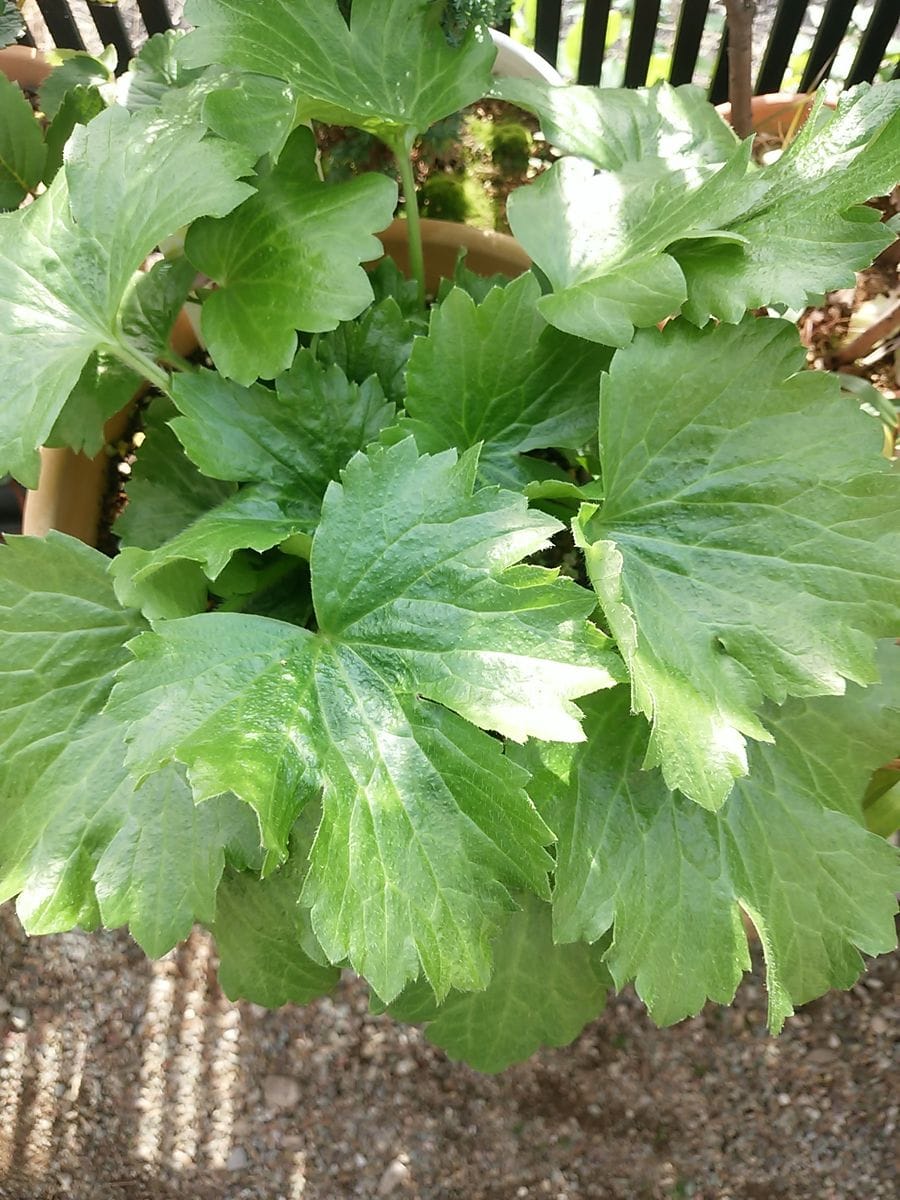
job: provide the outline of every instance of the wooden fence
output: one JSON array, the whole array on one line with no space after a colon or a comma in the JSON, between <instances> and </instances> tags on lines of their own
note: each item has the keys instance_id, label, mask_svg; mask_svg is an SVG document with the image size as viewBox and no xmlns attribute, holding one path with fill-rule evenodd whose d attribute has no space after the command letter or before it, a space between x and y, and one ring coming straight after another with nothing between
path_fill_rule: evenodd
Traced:
<instances>
[{"instance_id":1,"label":"wooden fence","mask_svg":"<svg viewBox=\"0 0 900 1200\"><path fill-rule=\"evenodd\" d=\"M756 93L779 91L794 50L808 6L807 0L778 0L755 83ZM836 55L849 31L856 0L827 0L803 69L798 90L807 91L828 75ZM845 86L874 78L882 66L889 43L896 34L900 17L899 0L876 0L845 79ZM671 54L668 63L668 79L677 84L692 81L697 71L701 46L713 6L711 0L682 0ZM646 83L654 52L660 20L661 0L634 0L624 66L624 85L635 88ZM579 82L595 84L600 81L613 5L611 0L585 0L577 75ZM563 0L536 0L534 29L524 31L540 54L555 65L559 59L563 19ZM88 2L87 7L102 43L115 45L122 70L135 50L127 26L117 6ZM66 0L35 0L53 41L60 47L84 49L83 37ZM166 0L135 0L143 27L140 38L171 28L173 23ZM720 39L710 85L710 97L715 103L725 98L727 89L727 24ZM31 30L23 40L33 44Z\"/></svg>"}]
</instances>

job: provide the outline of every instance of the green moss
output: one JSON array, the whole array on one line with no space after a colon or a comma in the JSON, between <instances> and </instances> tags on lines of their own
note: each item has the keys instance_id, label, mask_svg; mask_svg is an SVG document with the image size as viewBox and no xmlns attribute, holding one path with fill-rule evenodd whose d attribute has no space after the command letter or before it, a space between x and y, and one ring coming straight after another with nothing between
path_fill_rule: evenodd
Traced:
<instances>
[{"instance_id":1,"label":"green moss","mask_svg":"<svg viewBox=\"0 0 900 1200\"><path fill-rule=\"evenodd\" d=\"M462 182L468 206L467 223L474 227L493 231L497 226L497 215L494 200L486 185L485 180L477 168L472 168L466 175Z\"/></svg>"},{"instance_id":2,"label":"green moss","mask_svg":"<svg viewBox=\"0 0 900 1200\"><path fill-rule=\"evenodd\" d=\"M430 218L464 223L469 215L470 207L464 181L448 174L431 175L425 182L420 192L420 207L423 215Z\"/></svg>"},{"instance_id":3,"label":"green moss","mask_svg":"<svg viewBox=\"0 0 900 1200\"><path fill-rule=\"evenodd\" d=\"M491 149L492 161L497 169L507 174L524 174L527 170L532 149L532 138L530 132L522 125L515 122L504 122L494 126L491 135Z\"/></svg>"}]
</instances>

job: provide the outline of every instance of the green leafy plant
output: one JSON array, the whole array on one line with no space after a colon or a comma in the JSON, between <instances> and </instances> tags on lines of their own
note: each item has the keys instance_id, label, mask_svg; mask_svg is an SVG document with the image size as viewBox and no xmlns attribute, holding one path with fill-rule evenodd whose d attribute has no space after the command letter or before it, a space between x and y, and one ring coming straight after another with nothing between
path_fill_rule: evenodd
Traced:
<instances>
[{"instance_id":1,"label":"green leafy plant","mask_svg":"<svg viewBox=\"0 0 900 1200\"><path fill-rule=\"evenodd\" d=\"M533 111L564 157L510 201L511 226L537 267L517 279L481 280L460 264L425 307L424 255L408 156L427 128L491 90L491 38L476 19L449 45L443 4L425 0L298 0L276 6L193 0L191 34L153 39L116 87L115 102L71 133L62 167L43 191L37 166L20 180L33 200L0 221L0 470L34 486L43 443L97 451L106 417L152 386L113 560L63 534L13 539L0 552L0 898L14 898L29 933L125 925L150 955L164 954L199 921L215 932L226 992L268 1005L307 1001L333 987L346 966L368 979L376 1008L422 1024L446 1052L489 1071L576 1036L613 988L633 982L655 1020L665 1024L732 999L751 958L744 919L756 928L765 962L773 1031L803 1002L858 979L864 958L893 947L896 878L891 787L869 777L897 754L900 710L900 555L896 474L882 455L882 426L830 375L808 371L794 326L747 310L803 303L808 292L846 285L893 237L864 201L893 185L900 144L900 83L859 88L811 121L774 166L762 169L693 87L622 92L500 81L493 93ZM396 183L378 173L326 184L318 175L308 118L349 125L378 137L394 152L407 197L412 282L387 261L367 273L398 200ZM187 297L199 300L207 359L188 364L168 347L169 330Z\"/></svg>"},{"instance_id":2,"label":"green leafy plant","mask_svg":"<svg viewBox=\"0 0 900 1200\"><path fill-rule=\"evenodd\" d=\"M21 14L21 3L16 0L3 0L2 8L0 8L0 48L13 44L19 39L25 31L25 24Z\"/></svg>"}]
</instances>

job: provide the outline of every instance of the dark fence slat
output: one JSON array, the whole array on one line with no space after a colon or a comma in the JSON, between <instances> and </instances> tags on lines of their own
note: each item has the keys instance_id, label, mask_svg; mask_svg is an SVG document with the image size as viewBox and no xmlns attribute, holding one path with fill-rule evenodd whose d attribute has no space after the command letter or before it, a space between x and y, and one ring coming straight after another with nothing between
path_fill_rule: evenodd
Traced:
<instances>
[{"instance_id":1,"label":"dark fence slat","mask_svg":"<svg viewBox=\"0 0 900 1200\"><path fill-rule=\"evenodd\" d=\"M69 49L84 50L85 46L80 34L65 0L37 0L37 4L54 42L57 47Z\"/></svg>"},{"instance_id":2,"label":"dark fence slat","mask_svg":"<svg viewBox=\"0 0 900 1200\"><path fill-rule=\"evenodd\" d=\"M856 0L829 0L822 17L799 87L800 93L816 88L821 81L828 76L836 53L847 31L852 15Z\"/></svg>"},{"instance_id":3,"label":"dark fence slat","mask_svg":"<svg viewBox=\"0 0 900 1200\"><path fill-rule=\"evenodd\" d=\"M721 40L708 94L709 102L716 104L725 102L728 98L728 52L729 34L727 22Z\"/></svg>"},{"instance_id":4,"label":"dark fence slat","mask_svg":"<svg viewBox=\"0 0 900 1200\"><path fill-rule=\"evenodd\" d=\"M600 83L611 4L610 0L586 0L583 22L583 30L578 71L578 83L596 85Z\"/></svg>"},{"instance_id":5,"label":"dark fence slat","mask_svg":"<svg viewBox=\"0 0 900 1200\"><path fill-rule=\"evenodd\" d=\"M640 87L645 85L655 40L660 11L660 0L635 0L625 68L624 83L626 87Z\"/></svg>"},{"instance_id":6,"label":"dark fence slat","mask_svg":"<svg viewBox=\"0 0 900 1200\"><path fill-rule=\"evenodd\" d=\"M555 67L557 63L560 37L562 10L562 0L538 0L537 8L535 34L535 50Z\"/></svg>"},{"instance_id":7,"label":"dark fence slat","mask_svg":"<svg viewBox=\"0 0 900 1200\"><path fill-rule=\"evenodd\" d=\"M168 10L165 0L137 0L137 6L149 36L167 31L174 26Z\"/></svg>"},{"instance_id":8,"label":"dark fence slat","mask_svg":"<svg viewBox=\"0 0 900 1200\"><path fill-rule=\"evenodd\" d=\"M683 0L678 22L669 79L673 85L690 83L693 79L697 64L704 29L710 6L710 0Z\"/></svg>"},{"instance_id":9,"label":"dark fence slat","mask_svg":"<svg viewBox=\"0 0 900 1200\"><path fill-rule=\"evenodd\" d=\"M120 13L117 7L92 2L88 0L88 8L98 33L104 45L113 44L118 54L116 73L120 74L126 70L133 53L132 47Z\"/></svg>"},{"instance_id":10,"label":"dark fence slat","mask_svg":"<svg viewBox=\"0 0 900 1200\"><path fill-rule=\"evenodd\" d=\"M756 94L780 90L808 5L808 0L779 0L755 85ZM856 0L827 0L798 90L809 90L829 74L837 51L846 37ZM900 24L897 0L876 0L846 79L847 87L876 76L892 36ZM676 85L691 82L696 71L703 34L711 5L709 0L680 0L669 80ZM653 53L662 0L634 0L623 82L626 87L644 87ZM600 82L612 0L585 0L577 81L594 86ZM134 51L121 15L117 7L90 0L86 3L102 42L115 45L119 58L119 71L124 70ZM84 50L86 46L66 0L35 0L54 43L61 48ZM555 66L560 46L563 0L537 0L534 49ZM148 36L163 32L174 27L167 0L135 0ZM727 98L727 25L720 46L708 94L714 103ZM33 31L26 29L19 44L35 46ZM508 34L511 25L508 19L498 26ZM900 78L900 66L896 68L892 77Z\"/></svg>"},{"instance_id":11,"label":"dark fence slat","mask_svg":"<svg viewBox=\"0 0 900 1200\"><path fill-rule=\"evenodd\" d=\"M847 77L846 86L851 86L860 82L872 80L877 73L891 38L900 23L896 0L878 0L863 34L856 56Z\"/></svg>"},{"instance_id":12,"label":"dark fence slat","mask_svg":"<svg viewBox=\"0 0 900 1200\"><path fill-rule=\"evenodd\" d=\"M760 94L780 91L782 83L807 7L807 0L780 0L761 65L755 88L756 94Z\"/></svg>"}]
</instances>

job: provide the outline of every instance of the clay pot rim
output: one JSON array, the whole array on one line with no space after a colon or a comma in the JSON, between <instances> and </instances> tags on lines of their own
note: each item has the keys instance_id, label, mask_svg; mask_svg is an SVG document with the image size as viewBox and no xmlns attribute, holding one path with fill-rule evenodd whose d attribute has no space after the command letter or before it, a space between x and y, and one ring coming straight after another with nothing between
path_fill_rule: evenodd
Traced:
<instances>
[{"instance_id":1,"label":"clay pot rim","mask_svg":"<svg viewBox=\"0 0 900 1200\"><path fill-rule=\"evenodd\" d=\"M801 120L801 125L806 121L815 99L815 93L796 93L778 92L758 95L751 98L751 121L755 132L786 133L794 121L797 109L803 107L804 111ZM724 102L715 106L718 113L730 125L732 107L730 102ZM834 102L825 100L825 106L833 110L835 106Z\"/></svg>"}]
</instances>

